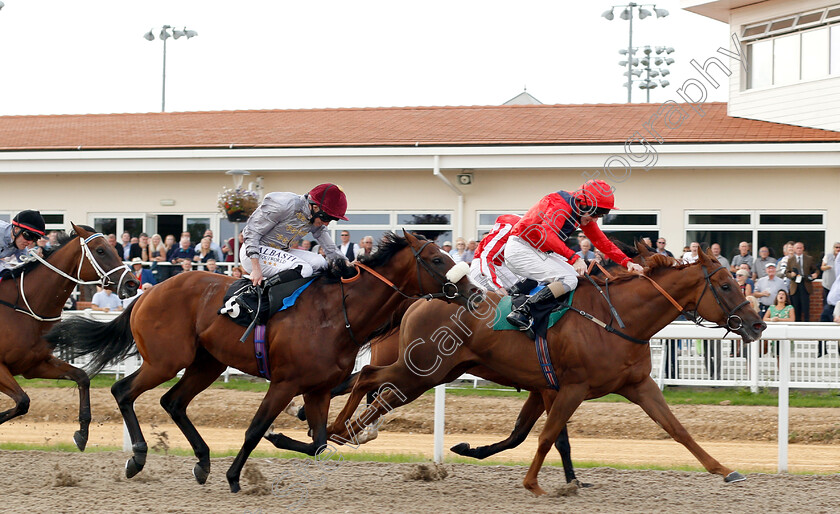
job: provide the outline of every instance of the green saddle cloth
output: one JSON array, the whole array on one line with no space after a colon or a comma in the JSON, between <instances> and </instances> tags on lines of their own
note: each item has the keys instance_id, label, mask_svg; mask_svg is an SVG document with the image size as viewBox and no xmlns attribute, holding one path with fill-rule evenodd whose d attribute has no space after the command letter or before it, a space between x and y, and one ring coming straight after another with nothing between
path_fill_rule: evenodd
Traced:
<instances>
[{"instance_id":1,"label":"green saddle cloth","mask_svg":"<svg viewBox=\"0 0 840 514\"><path fill-rule=\"evenodd\" d=\"M512 297L506 296L500 300L496 310L497 314L493 326L493 331L510 330L520 330L506 321L506 316L512 311L511 307ZM562 298L564 306L554 311L550 314L548 328L557 323L568 310L567 305L571 304L575 290Z\"/></svg>"}]
</instances>

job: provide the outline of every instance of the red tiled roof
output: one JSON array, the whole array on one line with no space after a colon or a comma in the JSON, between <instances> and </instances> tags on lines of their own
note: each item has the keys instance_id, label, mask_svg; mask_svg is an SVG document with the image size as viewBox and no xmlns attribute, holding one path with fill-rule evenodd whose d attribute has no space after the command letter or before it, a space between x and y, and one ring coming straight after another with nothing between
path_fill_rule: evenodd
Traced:
<instances>
[{"instance_id":1,"label":"red tiled roof","mask_svg":"<svg viewBox=\"0 0 840 514\"><path fill-rule=\"evenodd\" d=\"M492 145L587 144L622 143L637 131L646 132L644 126L662 107L658 104L590 104L584 105L521 105L499 106L324 109L76 115L0 116L0 150L119 149L265 147L322 147ZM840 141L839 132L726 116L726 103L705 103L702 107L706 114L701 117L685 104L680 107L689 115L678 128L668 129L661 118L655 125L666 143L788 142Z\"/></svg>"}]
</instances>

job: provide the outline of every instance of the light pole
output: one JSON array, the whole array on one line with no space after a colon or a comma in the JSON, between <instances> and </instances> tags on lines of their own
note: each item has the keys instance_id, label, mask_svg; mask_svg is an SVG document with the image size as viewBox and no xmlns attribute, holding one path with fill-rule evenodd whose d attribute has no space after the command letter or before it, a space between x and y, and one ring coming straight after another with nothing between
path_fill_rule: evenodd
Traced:
<instances>
[{"instance_id":1,"label":"light pole","mask_svg":"<svg viewBox=\"0 0 840 514\"><path fill-rule=\"evenodd\" d=\"M663 78L656 80L656 77L664 77L670 74L670 70L663 66L668 66L676 61L672 58L667 56L675 51L672 47L657 46L652 50L650 46L646 46L642 49L645 55L640 61L646 74L644 79L638 80L640 89L646 90L647 96L646 102L650 103L650 90L659 86L666 87L670 84L668 80ZM651 69L651 63L659 68ZM657 54L652 57L651 53Z\"/></svg>"},{"instance_id":2,"label":"light pole","mask_svg":"<svg viewBox=\"0 0 840 514\"><path fill-rule=\"evenodd\" d=\"M166 49L167 39L173 36L176 40L183 36L189 39L198 35L196 31L186 29L186 26L182 30L174 29L171 34L168 30L172 28L170 25L163 25L158 37L163 41L163 62L162 85L162 91L161 112L165 112L166 75ZM154 28L142 36L148 41L154 41L155 37L154 32L153 34Z\"/></svg>"},{"instance_id":3,"label":"light pole","mask_svg":"<svg viewBox=\"0 0 840 514\"><path fill-rule=\"evenodd\" d=\"M632 44L633 32L633 17L634 9L638 9L638 16L642 20L652 15L650 11L644 8L646 6L651 6L657 18L664 18L670 14L666 9L657 8L655 4L637 4L632 2L625 5L612 6L610 10L604 12L601 16L610 21L614 19L614 9L619 8L623 8L619 18L629 21L629 34L627 51L628 61L622 64L627 66L627 71L628 81L626 85L628 97L627 102L632 103L632 82L631 77L633 73L632 67L634 59L632 56L635 52Z\"/></svg>"},{"instance_id":4,"label":"light pole","mask_svg":"<svg viewBox=\"0 0 840 514\"><path fill-rule=\"evenodd\" d=\"M225 173L233 178L234 185L234 189L237 190L241 189L244 177L250 175L250 171L239 169L234 169L226 172ZM240 261L239 256L239 222L234 222L234 266L239 266Z\"/></svg>"}]
</instances>

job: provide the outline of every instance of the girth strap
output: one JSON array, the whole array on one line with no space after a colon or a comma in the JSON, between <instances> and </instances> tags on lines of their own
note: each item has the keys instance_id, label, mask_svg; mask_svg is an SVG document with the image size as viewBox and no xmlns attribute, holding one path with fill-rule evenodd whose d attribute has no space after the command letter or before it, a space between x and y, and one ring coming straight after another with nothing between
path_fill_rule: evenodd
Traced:
<instances>
[{"instance_id":1,"label":"girth strap","mask_svg":"<svg viewBox=\"0 0 840 514\"><path fill-rule=\"evenodd\" d=\"M539 335L535 337L535 343L536 351L540 367L545 377L547 383L550 388L556 391L559 390L559 382L552 363L546 338Z\"/></svg>"},{"instance_id":2,"label":"girth strap","mask_svg":"<svg viewBox=\"0 0 840 514\"><path fill-rule=\"evenodd\" d=\"M266 325L257 325L254 332L255 357L256 357L258 367L258 371L261 376L269 380L271 379L270 372L270 367L268 362L266 338Z\"/></svg>"}]
</instances>

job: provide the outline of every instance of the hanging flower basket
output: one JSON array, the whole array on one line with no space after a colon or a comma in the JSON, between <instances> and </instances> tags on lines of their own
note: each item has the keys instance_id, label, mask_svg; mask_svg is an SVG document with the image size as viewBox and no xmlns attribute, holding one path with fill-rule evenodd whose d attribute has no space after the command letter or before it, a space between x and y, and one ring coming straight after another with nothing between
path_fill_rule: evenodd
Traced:
<instances>
[{"instance_id":1,"label":"hanging flower basket","mask_svg":"<svg viewBox=\"0 0 840 514\"><path fill-rule=\"evenodd\" d=\"M242 222L246 221L259 205L259 199L258 194L254 191L242 189L225 189L219 194L218 201L218 206L221 212L225 213L230 222Z\"/></svg>"}]
</instances>

